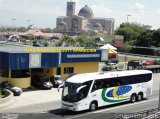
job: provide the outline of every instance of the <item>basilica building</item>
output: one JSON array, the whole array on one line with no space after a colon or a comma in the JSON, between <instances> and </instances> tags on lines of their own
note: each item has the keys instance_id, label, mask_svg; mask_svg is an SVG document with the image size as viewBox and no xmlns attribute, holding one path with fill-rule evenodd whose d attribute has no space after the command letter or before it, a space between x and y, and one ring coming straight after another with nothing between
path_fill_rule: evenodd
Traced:
<instances>
[{"instance_id":1,"label":"basilica building","mask_svg":"<svg viewBox=\"0 0 160 119\"><path fill-rule=\"evenodd\" d=\"M84 33L93 34L98 34L113 35L114 33L114 25L115 21L114 18L101 18L95 17L93 12L91 8L87 5L80 9L78 14L77 16L75 12L76 6L76 2L70 1L68 2L67 3L66 16L59 16L56 21L56 30L59 32L63 33L78 34Z\"/></svg>"}]
</instances>

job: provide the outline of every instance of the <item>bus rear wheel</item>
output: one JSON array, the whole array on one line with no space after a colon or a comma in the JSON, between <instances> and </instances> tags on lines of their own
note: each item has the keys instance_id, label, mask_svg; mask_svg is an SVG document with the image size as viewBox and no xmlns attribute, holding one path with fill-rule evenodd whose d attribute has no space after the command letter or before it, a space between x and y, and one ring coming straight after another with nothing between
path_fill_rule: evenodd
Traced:
<instances>
[{"instance_id":1,"label":"bus rear wheel","mask_svg":"<svg viewBox=\"0 0 160 119\"><path fill-rule=\"evenodd\" d=\"M92 102L90 105L90 111L95 111L97 108L97 103L96 102Z\"/></svg>"},{"instance_id":2,"label":"bus rear wheel","mask_svg":"<svg viewBox=\"0 0 160 119\"><path fill-rule=\"evenodd\" d=\"M143 99L143 94L141 93L139 94L138 95L138 101L144 100Z\"/></svg>"},{"instance_id":3,"label":"bus rear wheel","mask_svg":"<svg viewBox=\"0 0 160 119\"><path fill-rule=\"evenodd\" d=\"M131 104L132 103L136 102L137 97L136 94L132 94L131 98L130 99Z\"/></svg>"}]
</instances>

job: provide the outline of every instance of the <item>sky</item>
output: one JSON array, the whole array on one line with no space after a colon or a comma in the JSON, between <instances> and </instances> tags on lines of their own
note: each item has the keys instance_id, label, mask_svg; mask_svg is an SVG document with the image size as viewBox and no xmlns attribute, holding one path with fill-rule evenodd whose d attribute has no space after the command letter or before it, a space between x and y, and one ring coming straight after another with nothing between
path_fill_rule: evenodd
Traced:
<instances>
[{"instance_id":1,"label":"sky","mask_svg":"<svg viewBox=\"0 0 160 119\"><path fill-rule=\"evenodd\" d=\"M34 27L39 28L55 28L56 26L56 18L59 16L65 16L66 14L66 4L68 0L0 0L0 26L8 26L12 27L13 25L19 27L21 26L26 27L30 24L34 24ZM78 14L79 10L86 5L88 5L93 11L95 17L108 18L114 18L115 20L115 28L118 28L119 25L124 22L127 22L127 15L128 17L128 22L132 23L134 22L140 24L148 25L152 26L152 29L156 29L160 28L160 1L158 0L71 0L76 2L76 14Z\"/></svg>"}]
</instances>

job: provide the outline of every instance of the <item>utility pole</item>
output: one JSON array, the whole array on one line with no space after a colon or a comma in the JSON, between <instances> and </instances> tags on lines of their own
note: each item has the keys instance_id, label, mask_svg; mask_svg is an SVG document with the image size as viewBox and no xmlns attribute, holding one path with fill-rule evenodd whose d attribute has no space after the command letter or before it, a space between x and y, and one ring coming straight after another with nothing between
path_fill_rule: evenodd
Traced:
<instances>
[{"instance_id":1,"label":"utility pole","mask_svg":"<svg viewBox=\"0 0 160 119\"><path fill-rule=\"evenodd\" d=\"M17 19L14 18L12 19L11 19L13 23L13 32L15 27L15 22L13 22Z\"/></svg>"},{"instance_id":2,"label":"utility pole","mask_svg":"<svg viewBox=\"0 0 160 119\"><path fill-rule=\"evenodd\" d=\"M160 110L160 79L159 81L159 99L158 106L158 110Z\"/></svg>"},{"instance_id":3,"label":"utility pole","mask_svg":"<svg viewBox=\"0 0 160 119\"><path fill-rule=\"evenodd\" d=\"M129 23L129 21L128 21L130 16L132 15L128 14L127 17L127 23Z\"/></svg>"},{"instance_id":4,"label":"utility pole","mask_svg":"<svg viewBox=\"0 0 160 119\"><path fill-rule=\"evenodd\" d=\"M28 29L30 25L30 21L32 20L27 20L27 21Z\"/></svg>"},{"instance_id":5,"label":"utility pole","mask_svg":"<svg viewBox=\"0 0 160 119\"><path fill-rule=\"evenodd\" d=\"M125 46L126 53L125 58L125 65L127 71L127 63L128 59L127 54L127 46ZM128 14L127 17L127 23L129 23L128 18L132 15ZM128 34L126 37L126 42L128 39Z\"/></svg>"},{"instance_id":6,"label":"utility pole","mask_svg":"<svg viewBox=\"0 0 160 119\"><path fill-rule=\"evenodd\" d=\"M15 27L14 24L15 26L14 21L17 20L13 18L12 20L13 22L13 29Z\"/></svg>"}]
</instances>

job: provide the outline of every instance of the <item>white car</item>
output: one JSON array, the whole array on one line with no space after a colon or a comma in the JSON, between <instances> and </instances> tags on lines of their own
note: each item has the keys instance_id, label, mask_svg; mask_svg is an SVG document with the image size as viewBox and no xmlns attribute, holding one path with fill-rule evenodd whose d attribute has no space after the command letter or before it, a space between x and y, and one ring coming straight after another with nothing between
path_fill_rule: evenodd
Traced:
<instances>
[{"instance_id":1,"label":"white car","mask_svg":"<svg viewBox=\"0 0 160 119\"><path fill-rule=\"evenodd\" d=\"M50 78L50 80L53 85L53 86L57 86L63 83L63 77L62 79L61 75L54 75L54 76Z\"/></svg>"},{"instance_id":2,"label":"white car","mask_svg":"<svg viewBox=\"0 0 160 119\"><path fill-rule=\"evenodd\" d=\"M115 63L108 63L107 66L110 66L116 69L117 69L117 64Z\"/></svg>"}]
</instances>

